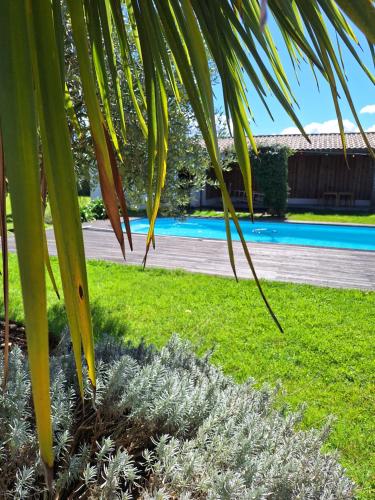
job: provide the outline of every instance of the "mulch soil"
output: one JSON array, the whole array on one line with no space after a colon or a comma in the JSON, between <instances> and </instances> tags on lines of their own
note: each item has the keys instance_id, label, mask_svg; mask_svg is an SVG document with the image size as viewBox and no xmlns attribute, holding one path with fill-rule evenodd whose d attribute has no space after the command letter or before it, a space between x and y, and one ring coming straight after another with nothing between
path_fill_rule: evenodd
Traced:
<instances>
[{"instance_id":1,"label":"mulch soil","mask_svg":"<svg viewBox=\"0 0 375 500\"><path fill-rule=\"evenodd\" d=\"M9 347L10 349L16 345L23 351L27 351L27 345L25 328L23 324L21 323L11 321L9 327ZM4 336L5 334L4 329L5 325L4 321L0 319L0 350L4 350L5 340ZM55 336L51 334L49 336L49 346L51 351L57 344L57 340Z\"/></svg>"}]
</instances>

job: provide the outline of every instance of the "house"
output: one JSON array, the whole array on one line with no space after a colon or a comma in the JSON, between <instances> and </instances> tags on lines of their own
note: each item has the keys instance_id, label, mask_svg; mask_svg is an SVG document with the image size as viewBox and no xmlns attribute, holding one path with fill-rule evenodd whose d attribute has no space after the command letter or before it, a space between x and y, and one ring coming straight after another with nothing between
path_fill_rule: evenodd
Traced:
<instances>
[{"instance_id":1,"label":"house","mask_svg":"<svg viewBox=\"0 0 375 500\"><path fill-rule=\"evenodd\" d=\"M341 137L339 133L329 133L327 134L310 134L310 144L301 134L285 135L269 135L255 136L255 140L258 146L270 146L275 145L286 146L294 152L288 161L288 181L289 189L288 206L305 208L322 207L332 207L366 209L375 208L375 161L370 155L360 133L346 133L348 163L346 164L342 148ZM192 198L192 206L217 208L221 206L221 199L219 190L207 184L205 189ZM238 194L243 193L244 188L240 171L238 166L234 166L230 172L225 173L225 179L228 187L234 196L234 201L237 207L241 207L241 200ZM219 139L219 146L221 153L233 148L233 138ZM375 132L368 132L367 136L372 147L375 151ZM243 197L242 203L246 202Z\"/></svg>"}]
</instances>

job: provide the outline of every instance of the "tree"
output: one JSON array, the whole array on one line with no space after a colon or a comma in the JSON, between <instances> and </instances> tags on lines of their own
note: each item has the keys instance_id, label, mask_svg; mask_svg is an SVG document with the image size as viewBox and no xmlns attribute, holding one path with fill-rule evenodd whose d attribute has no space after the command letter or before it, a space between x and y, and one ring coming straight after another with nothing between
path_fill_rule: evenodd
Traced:
<instances>
[{"instance_id":1,"label":"tree","mask_svg":"<svg viewBox=\"0 0 375 500\"><path fill-rule=\"evenodd\" d=\"M160 204L160 212L165 215L179 215L185 212L190 203L190 198L193 191L203 189L207 180L207 172L209 165L207 152L203 146L201 136L193 125L194 116L187 98L182 93L183 99L177 104L172 94L169 99L169 114L170 126L165 185L162 192ZM124 167L121 171L126 193L130 206L135 208L144 206L145 200L147 169L147 143L142 134L136 118L132 113L133 121L127 121L127 144L124 149Z\"/></svg>"},{"instance_id":2,"label":"tree","mask_svg":"<svg viewBox=\"0 0 375 500\"><path fill-rule=\"evenodd\" d=\"M148 142L147 189L147 211L150 222L145 259L153 238L154 226L165 180L169 122L167 99L167 81L178 99L179 94L175 71L186 90L222 192L227 224L230 213L241 239L243 250L269 311L273 314L256 278L255 270L223 178L216 136L213 97L207 54L214 60L221 79L227 114L233 125L234 144L245 184L250 212L252 207L250 161L247 152L247 139L256 151L247 116L249 105L245 92L244 73L248 77L253 89L266 105L264 80L301 132L305 135L294 109L291 89L268 27L264 25L267 2L256 0L169 0L103 0L66 0L80 71L80 82L89 121L105 205L118 241L125 256L125 242L119 215L118 205L127 223L126 205L119 177L118 162L122 158L119 143L126 137L120 80L125 79L140 126ZM63 36L63 19L60 0L5 0L0 11L0 113L3 156L11 199L24 305L30 372L41 455L48 471L52 471L53 459L49 391L48 335L45 275L45 251L39 176L39 132L57 246L65 302L75 357L79 386L83 387L81 348L82 344L91 384L95 387L95 364L86 271L66 108L72 117L66 93ZM324 77L330 87L344 141L339 95L346 98L365 141L371 149L354 108L340 60L339 51L332 45L327 29L327 22L331 23L341 43L346 46L370 80L375 80L359 58L357 39L348 22L347 17L363 32L373 50L375 39L375 7L370 0L268 0L268 14L273 16L294 62L303 57ZM110 85L114 90L121 123L121 137L116 136L108 95ZM143 87L130 50L130 43L134 43L142 61ZM228 232L228 247L231 264L235 273L231 239ZM122 61L116 61L113 49L117 43ZM131 36L126 29L124 20L131 25ZM108 72L105 63L104 52L108 58ZM128 240L132 243L128 225Z\"/></svg>"},{"instance_id":3,"label":"tree","mask_svg":"<svg viewBox=\"0 0 375 500\"><path fill-rule=\"evenodd\" d=\"M184 213L190 202L191 193L204 187L207 181L208 156L194 118L194 114L183 86L178 84L180 98L178 102L168 82L166 86L168 99L169 135L166 180L161 199L161 212L167 215L179 215ZM64 47L67 84L79 129L71 125L71 132L76 176L80 190L89 184L95 190L99 183L95 157L87 112L81 88L78 84L80 77L76 50L74 46L70 22L66 22ZM120 151L124 161L119 164L122 181L130 207L135 209L144 206L147 174L147 141L140 126L127 85L122 80L120 84L126 134L126 140L119 143ZM109 102L116 135L121 136L121 118L116 102L116 94L111 84L109 88ZM134 64L137 68L142 85L144 85L141 62L136 48L132 43L131 52ZM116 60L120 59L118 44L113 47ZM108 55L104 54L105 65L108 69ZM131 27L125 26L128 33Z\"/></svg>"}]
</instances>

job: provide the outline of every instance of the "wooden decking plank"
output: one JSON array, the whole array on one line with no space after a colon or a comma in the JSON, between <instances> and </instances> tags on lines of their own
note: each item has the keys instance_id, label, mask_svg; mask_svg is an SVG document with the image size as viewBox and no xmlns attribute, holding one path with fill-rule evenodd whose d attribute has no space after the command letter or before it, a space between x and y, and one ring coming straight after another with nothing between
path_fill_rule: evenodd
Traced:
<instances>
[{"instance_id":1,"label":"wooden decking plank","mask_svg":"<svg viewBox=\"0 0 375 500\"><path fill-rule=\"evenodd\" d=\"M366 290L375 290L375 252L301 246L254 243L250 243L249 248L259 277L273 280L312 284L326 287L355 288ZM156 238L156 250L150 249L147 265L151 267L164 267L170 269L180 269L213 275L232 276L232 271L229 262L227 246L225 241L163 236ZM145 248L145 235L133 234L134 252L127 248L125 263L113 233L109 229L108 222L101 221L93 224L91 228L84 229L85 252L88 259L101 259L127 264L142 264ZM251 274L239 242L233 242L238 276L242 278L251 278ZM51 254L56 256L56 247L52 230L47 230L47 239ZM10 237L9 248L15 250L14 240Z\"/></svg>"}]
</instances>

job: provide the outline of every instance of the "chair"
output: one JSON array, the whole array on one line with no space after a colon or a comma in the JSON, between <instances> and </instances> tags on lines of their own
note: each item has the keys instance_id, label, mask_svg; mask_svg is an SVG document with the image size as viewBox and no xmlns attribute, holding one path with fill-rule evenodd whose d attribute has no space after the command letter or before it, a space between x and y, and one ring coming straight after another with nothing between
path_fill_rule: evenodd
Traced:
<instances>
[{"instance_id":1,"label":"chair","mask_svg":"<svg viewBox=\"0 0 375 500\"><path fill-rule=\"evenodd\" d=\"M338 195L338 206L343 207L352 207L354 204L354 193L350 192L339 192Z\"/></svg>"},{"instance_id":2,"label":"chair","mask_svg":"<svg viewBox=\"0 0 375 500\"><path fill-rule=\"evenodd\" d=\"M331 192L324 192L322 197L323 205L326 206L338 206L338 193L333 191L329 191Z\"/></svg>"}]
</instances>

